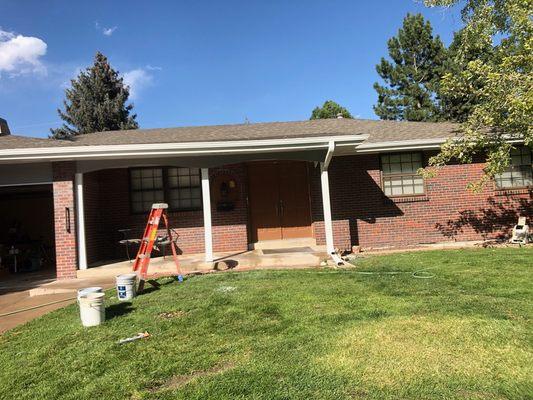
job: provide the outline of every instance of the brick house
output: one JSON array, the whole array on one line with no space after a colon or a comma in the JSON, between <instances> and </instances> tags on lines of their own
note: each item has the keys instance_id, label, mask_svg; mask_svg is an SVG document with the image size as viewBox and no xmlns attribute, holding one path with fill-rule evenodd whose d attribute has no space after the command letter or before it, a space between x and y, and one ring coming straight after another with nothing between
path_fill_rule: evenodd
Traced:
<instances>
[{"instance_id":1,"label":"brick house","mask_svg":"<svg viewBox=\"0 0 533 400\"><path fill-rule=\"evenodd\" d=\"M458 126L450 123L425 123L340 119L310 121L136 130L87 134L70 141L31 138L6 134L0 136L0 231L9 231L10 219L23 218L27 227L39 228L55 251L55 268L59 278L76 277L76 271L102 261L124 257L124 250L118 244L121 229L129 229L134 237L140 237L151 203L162 202L169 203L171 224L180 233L179 246L183 253L205 253L205 261L213 261L213 252L248 250L256 242L297 238L311 238L331 252L336 248L349 250L354 244L366 248L403 247L450 241L464 241L507 237L518 215L532 216L532 180L531 149L518 146L513 152L512 168L478 194L468 191L466 185L482 176L483 159L469 165L448 165L434 178L425 180L416 173L447 138L458 134Z\"/></svg>"}]
</instances>

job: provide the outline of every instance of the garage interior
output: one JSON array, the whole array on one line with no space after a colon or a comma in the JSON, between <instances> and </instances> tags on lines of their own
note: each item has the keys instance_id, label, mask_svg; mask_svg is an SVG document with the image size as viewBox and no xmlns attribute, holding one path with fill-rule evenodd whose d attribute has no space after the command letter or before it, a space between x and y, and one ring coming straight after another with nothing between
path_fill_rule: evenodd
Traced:
<instances>
[{"instance_id":1,"label":"garage interior","mask_svg":"<svg viewBox=\"0 0 533 400\"><path fill-rule=\"evenodd\" d=\"M55 255L54 216L52 185L0 186L0 281L37 272L51 274L55 274Z\"/></svg>"}]
</instances>

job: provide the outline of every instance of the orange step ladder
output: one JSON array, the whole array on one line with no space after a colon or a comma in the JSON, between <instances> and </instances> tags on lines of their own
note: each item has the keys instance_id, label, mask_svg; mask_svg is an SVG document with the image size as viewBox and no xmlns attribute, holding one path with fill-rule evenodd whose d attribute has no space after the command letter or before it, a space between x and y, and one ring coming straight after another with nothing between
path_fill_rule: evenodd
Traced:
<instances>
[{"instance_id":1,"label":"orange step ladder","mask_svg":"<svg viewBox=\"0 0 533 400\"><path fill-rule=\"evenodd\" d=\"M163 220L167 234L167 239L171 247L173 257L176 267L178 280L183 282L183 277L181 271L177 254L175 241L172 231L169 226L167 214L168 204L164 203L157 203L152 205L147 224L142 237L140 246L133 266L133 270L139 277L139 286L138 291L143 291L144 284L148 277L148 268L150 263L152 250L157 247L156 241L161 240L161 237L158 237L158 230L161 219ZM160 286L157 282L153 280L147 281L154 286Z\"/></svg>"}]
</instances>

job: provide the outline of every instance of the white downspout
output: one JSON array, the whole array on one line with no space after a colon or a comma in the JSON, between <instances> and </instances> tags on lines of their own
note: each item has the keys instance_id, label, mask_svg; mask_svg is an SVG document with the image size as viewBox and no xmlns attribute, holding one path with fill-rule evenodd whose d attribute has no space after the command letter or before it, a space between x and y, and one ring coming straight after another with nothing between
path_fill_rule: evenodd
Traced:
<instances>
[{"instance_id":1,"label":"white downspout","mask_svg":"<svg viewBox=\"0 0 533 400\"><path fill-rule=\"evenodd\" d=\"M77 237L78 261L78 268L81 270L87 270L86 240L85 231L84 205L83 194L83 173L75 173L75 183L76 205L76 215Z\"/></svg>"},{"instance_id":2,"label":"white downspout","mask_svg":"<svg viewBox=\"0 0 533 400\"><path fill-rule=\"evenodd\" d=\"M331 207L329 184L329 179L328 170L335 148L335 141L330 141L328 145L328 150L324 162L321 163L321 184L325 232L326 246L326 250L328 254L332 259L336 266L345 264L344 262L336 252L334 246L333 229Z\"/></svg>"},{"instance_id":3,"label":"white downspout","mask_svg":"<svg viewBox=\"0 0 533 400\"><path fill-rule=\"evenodd\" d=\"M205 257L205 262L209 263L213 262L213 250L212 227L211 208L210 193L209 172L209 168L201 168L202 189L203 205L204 229Z\"/></svg>"}]
</instances>

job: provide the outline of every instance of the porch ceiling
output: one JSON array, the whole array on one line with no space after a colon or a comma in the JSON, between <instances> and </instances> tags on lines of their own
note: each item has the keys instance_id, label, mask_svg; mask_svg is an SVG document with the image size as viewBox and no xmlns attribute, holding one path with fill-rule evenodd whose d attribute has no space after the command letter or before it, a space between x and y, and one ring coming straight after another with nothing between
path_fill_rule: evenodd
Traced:
<instances>
[{"instance_id":1,"label":"porch ceiling","mask_svg":"<svg viewBox=\"0 0 533 400\"><path fill-rule=\"evenodd\" d=\"M204 156L172 157L155 157L133 158L110 159L104 160L81 160L77 162L77 172L83 173L105 169L134 167L147 166L158 166L163 165L167 166L186 167L208 168L219 167L225 165L251 161L268 160L292 160L318 162L323 161L328 149L303 151L259 153Z\"/></svg>"}]
</instances>

